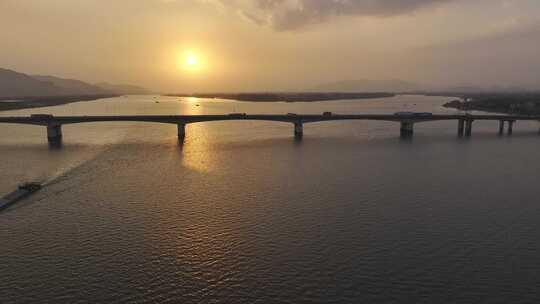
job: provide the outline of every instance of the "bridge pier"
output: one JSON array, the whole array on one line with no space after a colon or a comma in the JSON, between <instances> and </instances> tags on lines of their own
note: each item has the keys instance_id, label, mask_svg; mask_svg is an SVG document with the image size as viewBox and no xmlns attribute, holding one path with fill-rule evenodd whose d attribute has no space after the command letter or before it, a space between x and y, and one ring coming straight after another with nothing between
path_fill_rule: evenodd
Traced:
<instances>
[{"instance_id":1,"label":"bridge pier","mask_svg":"<svg viewBox=\"0 0 540 304\"><path fill-rule=\"evenodd\" d=\"M472 134L472 128L473 120L471 119L469 119L465 121L465 135L466 137L470 137Z\"/></svg>"},{"instance_id":2,"label":"bridge pier","mask_svg":"<svg viewBox=\"0 0 540 304\"><path fill-rule=\"evenodd\" d=\"M458 122L458 135L459 137L463 137L464 135L465 124L465 120L461 119L459 119Z\"/></svg>"},{"instance_id":3,"label":"bridge pier","mask_svg":"<svg viewBox=\"0 0 540 304\"><path fill-rule=\"evenodd\" d=\"M513 131L513 125L515 121L513 120L509 120L508 123L508 135L512 135Z\"/></svg>"},{"instance_id":4,"label":"bridge pier","mask_svg":"<svg viewBox=\"0 0 540 304\"><path fill-rule=\"evenodd\" d=\"M303 136L303 123L300 121L294 123L294 135L296 139L301 139Z\"/></svg>"},{"instance_id":5,"label":"bridge pier","mask_svg":"<svg viewBox=\"0 0 540 304\"><path fill-rule=\"evenodd\" d=\"M401 124L400 129L400 137L403 138L411 138L413 137L414 129L414 122L410 121L401 121L400 124Z\"/></svg>"},{"instance_id":6,"label":"bridge pier","mask_svg":"<svg viewBox=\"0 0 540 304\"><path fill-rule=\"evenodd\" d=\"M500 120L499 123L499 134L498 132L499 136L500 136L504 134L504 128L505 122L504 120Z\"/></svg>"},{"instance_id":7,"label":"bridge pier","mask_svg":"<svg viewBox=\"0 0 540 304\"><path fill-rule=\"evenodd\" d=\"M48 141L50 145L58 145L62 143L62 137L63 137L62 133L61 124L48 124L47 127L47 135Z\"/></svg>"},{"instance_id":8,"label":"bridge pier","mask_svg":"<svg viewBox=\"0 0 540 304\"><path fill-rule=\"evenodd\" d=\"M178 124L177 125L177 133L179 142L183 142L185 138L186 134L185 127L186 129L186 124L184 123L180 123Z\"/></svg>"}]
</instances>

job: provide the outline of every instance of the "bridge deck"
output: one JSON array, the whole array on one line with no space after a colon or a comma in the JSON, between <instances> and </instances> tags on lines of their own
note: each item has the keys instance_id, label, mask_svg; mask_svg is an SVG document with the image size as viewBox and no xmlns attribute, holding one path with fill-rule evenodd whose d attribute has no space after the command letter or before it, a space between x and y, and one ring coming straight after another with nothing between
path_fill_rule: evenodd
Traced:
<instances>
[{"instance_id":1,"label":"bridge deck","mask_svg":"<svg viewBox=\"0 0 540 304\"><path fill-rule=\"evenodd\" d=\"M518 120L535 120L540 121L540 116L510 115L474 115L460 114L456 115L430 114L355 114L348 114L344 115L338 114L325 115L307 114L268 115L264 114L249 115L241 113L223 115L137 115L115 116L56 116L40 114L23 117L0 117L0 123L28 124L46 126L48 140L51 145L56 146L62 143L62 125L69 124L96 122L112 122L117 121L165 123L177 125L179 141L183 142L186 134L185 124L210 121L245 120L276 121L294 124L294 137L300 139L303 135L303 124L326 121L347 120L372 120L400 122L400 134L401 138L410 138L414 134L414 123L444 120L458 120L458 136L465 136L470 137L472 132L472 125L474 120L490 120L499 121L499 134L503 133L505 124L508 124L508 135L512 134L514 122Z\"/></svg>"},{"instance_id":2,"label":"bridge deck","mask_svg":"<svg viewBox=\"0 0 540 304\"><path fill-rule=\"evenodd\" d=\"M512 115L498 115L494 114L484 115L469 115L455 114L449 115L441 114L437 114L426 116L410 116L390 114L336 114L328 115L306 114L291 115L265 114L245 115L236 114L232 115L133 115L111 116L53 116L45 117L44 115L20 117L0 117L0 123L34 124L38 125L57 124L69 124L93 122L117 121L171 123L171 124L203 122L208 121L241 120L251 120L274 121L288 122L292 123L299 122L305 123L340 120L371 120L392 121L396 122L405 121L420 122L444 120L489 120L500 121L535 120L540 121L540 116Z\"/></svg>"}]
</instances>

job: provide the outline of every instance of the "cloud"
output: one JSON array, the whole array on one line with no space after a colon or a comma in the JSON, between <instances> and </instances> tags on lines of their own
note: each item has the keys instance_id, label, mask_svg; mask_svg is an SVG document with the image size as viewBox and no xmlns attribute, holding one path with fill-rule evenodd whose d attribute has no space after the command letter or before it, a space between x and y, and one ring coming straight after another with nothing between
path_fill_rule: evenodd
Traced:
<instances>
[{"instance_id":1,"label":"cloud","mask_svg":"<svg viewBox=\"0 0 540 304\"><path fill-rule=\"evenodd\" d=\"M276 29L281 31L292 30L311 24L321 23L333 17L340 16L377 16L381 17L398 15L410 13L420 8L450 2L456 0L218 0L222 5L236 10L255 23L263 25L269 25Z\"/></svg>"}]
</instances>

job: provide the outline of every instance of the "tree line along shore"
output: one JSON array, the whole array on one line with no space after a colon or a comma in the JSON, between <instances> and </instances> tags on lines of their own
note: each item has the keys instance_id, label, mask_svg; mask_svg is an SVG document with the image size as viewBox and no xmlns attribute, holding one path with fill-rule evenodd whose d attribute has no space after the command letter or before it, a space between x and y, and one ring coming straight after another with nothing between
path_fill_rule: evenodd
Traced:
<instances>
[{"instance_id":1,"label":"tree line along shore","mask_svg":"<svg viewBox=\"0 0 540 304\"><path fill-rule=\"evenodd\" d=\"M530 115L540 115L540 93L475 93L459 95L453 94L445 96L453 96L461 98L459 99L453 100L443 105L448 108L453 108L466 111L471 110L476 110L488 112L511 114Z\"/></svg>"},{"instance_id":2,"label":"tree line along shore","mask_svg":"<svg viewBox=\"0 0 540 304\"><path fill-rule=\"evenodd\" d=\"M240 101L263 102L304 102L327 101L333 100L356 99L382 98L387 97L393 97L397 95L395 93L379 92L368 93L330 92L319 93L317 92L304 92L300 93L207 93L185 94L167 94L164 96L181 97L212 98L228 99Z\"/></svg>"},{"instance_id":3,"label":"tree line along shore","mask_svg":"<svg viewBox=\"0 0 540 304\"><path fill-rule=\"evenodd\" d=\"M440 93L417 93L421 95L436 96L452 96L458 98L443 105L444 107L462 110L477 110L491 112L511 114L534 115L540 115L540 93L470 93L458 94L449 92L447 93L442 92ZM209 93L202 93L200 94L167 94L164 96L185 97L210 98L218 98L242 101L261 102L308 102L353 99L363 99L393 97L397 95L396 93L217 93L213 94ZM119 97L119 94L102 94L98 95L66 96L20 97L0 97L0 111L17 110L17 109L47 107L61 105L74 102L95 100L105 98Z\"/></svg>"},{"instance_id":4,"label":"tree line along shore","mask_svg":"<svg viewBox=\"0 0 540 304\"><path fill-rule=\"evenodd\" d=\"M105 98L111 98L121 96L117 94L104 94L102 95L95 95L73 96L55 96L33 97L0 97L0 111L17 110L17 109L34 108L54 106L61 105L74 102L85 101L90 101Z\"/></svg>"},{"instance_id":5,"label":"tree line along shore","mask_svg":"<svg viewBox=\"0 0 540 304\"><path fill-rule=\"evenodd\" d=\"M218 98L242 101L261 102L276 102L280 101L291 102L305 102L324 101L348 99L365 99L374 98L393 97L397 94L391 93L220 93L216 94L204 93L199 94L168 94L164 96L187 97L210 98ZM117 97L122 96L117 94L101 94L99 95L64 96L18 97L0 97L0 111L14 110L28 108L35 108L62 105L73 102L98 100L97 99Z\"/></svg>"}]
</instances>

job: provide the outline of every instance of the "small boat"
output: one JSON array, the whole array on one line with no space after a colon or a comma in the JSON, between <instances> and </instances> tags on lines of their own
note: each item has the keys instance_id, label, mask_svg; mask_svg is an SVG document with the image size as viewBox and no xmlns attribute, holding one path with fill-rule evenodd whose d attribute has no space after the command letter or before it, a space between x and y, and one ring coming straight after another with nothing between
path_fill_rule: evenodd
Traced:
<instances>
[{"instance_id":1,"label":"small boat","mask_svg":"<svg viewBox=\"0 0 540 304\"><path fill-rule=\"evenodd\" d=\"M29 193L33 193L36 192L42 188L42 185L38 183L30 182L29 183L25 183L18 186L18 189L21 190L25 190L31 192Z\"/></svg>"},{"instance_id":2,"label":"small boat","mask_svg":"<svg viewBox=\"0 0 540 304\"><path fill-rule=\"evenodd\" d=\"M42 187L42 185L38 183L25 183L18 186L17 190L10 193L1 198L0 199L0 211L6 209L21 200L40 190Z\"/></svg>"}]
</instances>

